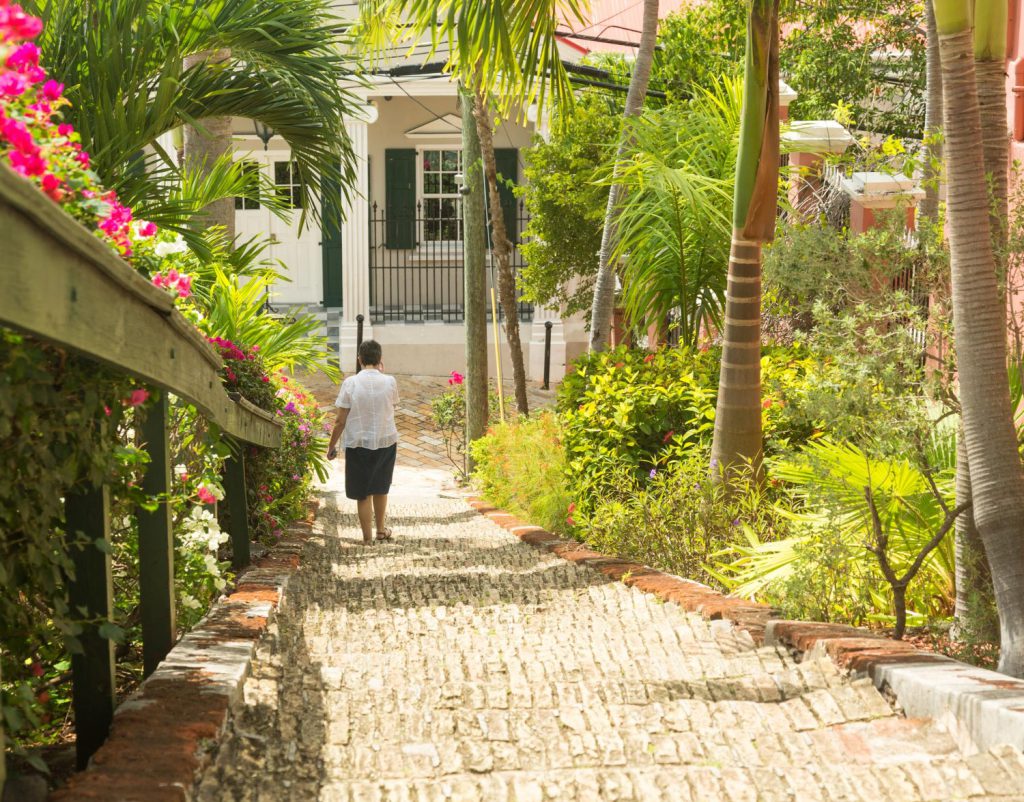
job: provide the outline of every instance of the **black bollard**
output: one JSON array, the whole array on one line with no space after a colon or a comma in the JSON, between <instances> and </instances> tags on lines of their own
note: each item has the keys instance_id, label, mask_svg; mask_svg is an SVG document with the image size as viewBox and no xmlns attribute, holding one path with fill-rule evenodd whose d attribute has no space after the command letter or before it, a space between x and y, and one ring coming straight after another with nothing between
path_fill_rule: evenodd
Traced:
<instances>
[{"instance_id":1,"label":"black bollard","mask_svg":"<svg viewBox=\"0 0 1024 802\"><path fill-rule=\"evenodd\" d=\"M358 359L358 352L363 340L363 335L364 315L359 314L356 316L357 326L357 351L356 372L358 373L361 369Z\"/></svg>"},{"instance_id":2,"label":"black bollard","mask_svg":"<svg viewBox=\"0 0 1024 802\"><path fill-rule=\"evenodd\" d=\"M544 366L543 377L543 384L542 389L547 390L549 389L551 351L551 342L553 323L552 321L545 321L545 328Z\"/></svg>"}]
</instances>

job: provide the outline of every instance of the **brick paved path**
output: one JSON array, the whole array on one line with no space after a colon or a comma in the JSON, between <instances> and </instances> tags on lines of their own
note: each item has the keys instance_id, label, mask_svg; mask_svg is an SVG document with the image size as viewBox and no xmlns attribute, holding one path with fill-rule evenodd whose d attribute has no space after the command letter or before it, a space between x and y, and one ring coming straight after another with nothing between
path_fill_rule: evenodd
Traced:
<instances>
[{"instance_id":1,"label":"brick paved path","mask_svg":"<svg viewBox=\"0 0 1024 802\"><path fill-rule=\"evenodd\" d=\"M964 758L946 733L932 722L900 719L867 681L844 681L828 663L799 663L771 648L758 648L723 622L710 623L587 569L533 548L401 469L393 505L396 543L365 548L357 540L354 516L335 485L288 602L261 647L225 740L201 783L201 802L315 800L326 802L439 802L446 799L521 802L585 800L852 800L901 802L964 799L1024 800L1024 759L1010 748Z\"/></svg>"}]
</instances>

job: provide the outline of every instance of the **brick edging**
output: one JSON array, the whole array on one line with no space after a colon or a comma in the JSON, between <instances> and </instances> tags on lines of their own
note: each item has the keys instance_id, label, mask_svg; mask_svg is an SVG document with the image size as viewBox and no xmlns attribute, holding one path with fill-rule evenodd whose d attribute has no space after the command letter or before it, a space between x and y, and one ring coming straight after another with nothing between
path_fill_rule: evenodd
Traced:
<instances>
[{"instance_id":1,"label":"brick edging","mask_svg":"<svg viewBox=\"0 0 1024 802\"><path fill-rule=\"evenodd\" d=\"M603 574L711 620L724 619L749 633L756 645L780 646L810 658L828 657L841 669L870 677L878 689L892 691L908 716L932 717L945 722L964 751L973 752L1008 742L1024 751L1024 681L972 666L901 641L895 641L870 630L842 624L784 620L770 606L723 594L707 586L624 559L606 556L575 540L569 540L521 520L478 497L466 499L471 507L526 543L567 560L594 568Z\"/></svg>"},{"instance_id":2,"label":"brick edging","mask_svg":"<svg viewBox=\"0 0 1024 802\"><path fill-rule=\"evenodd\" d=\"M307 507L307 520L290 525L281 540L237 577L235 591L213 605L205 617L177 643L151 676L116 710L109 738L92 758L89 768L73 775L66 785L49 795L50 802L75 802L94 799L106 802L186 802L192 799L196 778L206 763L209 742L217 739L223 731L231 703L237 698L249 673L256 645L284 598L290 578L299 567L302 548L312 532L312 524L321 500L316 498Z\"/></svg>"}]
</instances>

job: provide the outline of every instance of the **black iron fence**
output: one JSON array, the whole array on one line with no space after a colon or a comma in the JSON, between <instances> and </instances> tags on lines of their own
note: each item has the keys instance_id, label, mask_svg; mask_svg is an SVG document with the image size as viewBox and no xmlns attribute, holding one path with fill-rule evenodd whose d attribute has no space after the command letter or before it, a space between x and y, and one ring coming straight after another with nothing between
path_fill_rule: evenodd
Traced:
<instances>
[{"instance_id":1,"label":"black iron fence","mask_svg":"<svg viewBox=\"0 0 1024 802\"><path fill-rule=\"evenodd\" d=\"M375 325L392 322L417 323L429 322L460 323L464 320L464 252L461 234L462 224L456 209L435 204L425 209L419 202L411 216L390 216L374 202L370 216L370 320ZM521 234L529 221L520 202L514 215L506 213L506 224L514 223L509 233L513 244L511 263L515 272L525 265L520 248ZM523 323L533 320L533 305L521 300L518 304L519 318ZM489 283L497 280L497 265L492 255L488 253ZM446 212L455 213L441 218Z\"/></svg>"}]
</instances>

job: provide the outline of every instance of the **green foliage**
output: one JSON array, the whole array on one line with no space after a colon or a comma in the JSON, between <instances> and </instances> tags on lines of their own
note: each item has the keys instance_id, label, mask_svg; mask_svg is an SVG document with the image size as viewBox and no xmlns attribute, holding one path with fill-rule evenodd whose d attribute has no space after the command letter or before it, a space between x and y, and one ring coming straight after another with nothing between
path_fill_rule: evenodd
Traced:
<instances>
[{"instance_id":1,"label":"green foliage","mask_svg":"<svg viewBox=\"0 0 1024 802\"><path fill-rule=\"evenodd\" d=\"M486 436L473 443L471 447L477 466L473 476L485 497L492 503L552 532L566 533L572 526L571 498L566 478L565 454L561 442L561 427L557 416L548 409L534 416L496 425L490 428Z\"/></svg>"},{"instance_id":2,"label":"green foliage","mask_svg":"<svg viewBox=\"0 0 1024 802\"><path fill-rule=\"evenodd\" d=\"M149 171L138 170L139 153L163 134L185 123L217 116L234 116L262 121L288 142L304 185L317 198L324 185L352 186L354 160L342 120L360 103L343 84L355 69L341 49L329 4L323 0L290 0L269 4L260 0L221 0L199 6L187 0L127 0L123 2L86 3L34 0L23 4L46 23L38 41L51 74L67 85L72 107L67 113L105 184L116 189L122 201L157 217L168 189L180 175L168 154L161 153ZM204 61L185 69L185 57L230 51L228 68L213 68ZM317 214L314 203L306 206Z\"/></svg>"},{"instance_id":3,"label":"green foliage","mask_svg":"<svg viewBox=\"0 0 1024 802\"><path fill-rule=\"evenodd\" d=\"M466 428L466 387L463 376L456 371L451 371L448 390L434 397L431 401L431 406L434 425L441 434L447 457L453 466L456 478L461 481L467 478L465 470ZM496 390L488 389L488 415L491 420L499 416L499 398Z\"/></svg>"},{"instance_id":4,"label":"green foliage","mask_svg":"<svg viewBox=\"0 0 1024 802\"><path fill-rule=\"evenodd\" d=\"M840 104L848 106L854 127L920 139L924 112L924 42L921 4L907 0L885 3L869 0L844 2L810 3L783 2L780 11L782 38L780 50L780 73L799 94L790 111L791 119L832 119L833 110ZM688 98L697 87L706 87L713 75L737 75L745 53L746 4L720 0L690 4L661 22L659 39L662 49L656 56L653 84L666 89L672 99Z\"/></svg>"},{"instance_id":5,"label":"green foliage","mask_svg":"<svg viewBox=\"0 0 1024 802\"><path fill-rule=\"evenodd\" d=\"M66 547L63 529L63 499L71 489L105 481L123 484L131 477L137 452L122 442L123 427L129 425L131 407L125 406L135 382L60 349L0 328L0 588L0 654L3 682L2 712L8 729L17 736L41 725L45 710L38 706L34 689L41 684L36 673L61 658L64 648L79 649L76 637L81 631L78 612L69 608L65 596L65 578L73 573L68 550L94 547L75 538Z\"/></svg>"},{"instance_id":6,"label":"green foliage","mask_svg":"<svg viewBox=\"0 0 1024 802\"><path fill-rule=\"evenodd\" d=\"M663 324L671 313L676 313L679 338L683 344L694 347L708 325L721 328L731 231L732 192L743 85L738 79L711 79L708 89L696 88L693 100L646 113L631 128L633 145L618 172L626 191L617 222L618 236L613 257L625 261L622 302L630 322L642 328Z\"/></svg>"},{"instance_id":7,"label":"green foliage","mask_svg":"<svg viewBox=\"0 0 1024 802\"><path fill-rule=\"evenodd\" d=\"M586 542L603 553L614 554L697 581L718 585L717 575L710 569L716 555L749 531L766 540L773 539L786 532L786 522L773 506L767 492L755 483L738 481L739 491L727 496L723 485L708 480L708 449L702 445L677 456L662 469L654 469L642 479L628 469L621 471L617 483L596 502L591 513L581 515L579 530Z\"/></svg>"},{"instance_id":8,"label":"green foliage","mask_svg":"<svg viewBox=\"0 0 1024 802\"><path fill-rule=\"evenodd\" d=\"M570 112L559 112L563 124L555 127L548 142L538 139L525 153L524 183L516 187L516 194L523 199L530 217L521 246L526 264L518 274L517 280L527 300L542 306L566 305L567 315L587 310L590 306L609 188L600 181L600 176L614 157L620 128L618 115L612 114L608 103L595 93L583 93Z\"/></svg>"},{"instance_id":9,"label":"green foliage","mask_svg":"<svg viewBox=\"0 0 1024 802\"><path fill-rule=\"evenodd\" d=\"M772 465L772 476L790 484L800 507L791 516L795 535L777 542L766 542L753 536L730 551L736 558L724 565L720 574L734 593L778 605L787 615L825 620L890 620L892 602L874 556L866 548L875 542L864 488L870 488L878 508L883 528L891 534L888 556L898 574L902 574L937 532L945 516L930 487L925 471L936 465L943 469L932 472L934 481L946 503L952 503L953 471L941 449L932 449L921 462L899 457L888 459L873 458L855 446L824 439L807 444L797 457ZM955 598L952 537L947 537L927 558L917 581L911 585L907 597L912 620L922 621L951 614Z\"/></svg>"},{"instance_id":10,"label":"green foliage","mask_svg":"<svg viewBox=\"0 0 1024 802\"><path fill-rule=\"evenodd\" d=\"M334 381L340 376L338 368L334 365L324 337L316 333L320 328L320 323L310 315L295 317L280 317L267 314L264 307L274 275L268 273L252 276L244 284L218 267L209 302L200 321L201 328L210 336L217 336L258 349L261 358L268 371L298 367L312 372L320 371Z\"/></svg>"}]
</instances>

